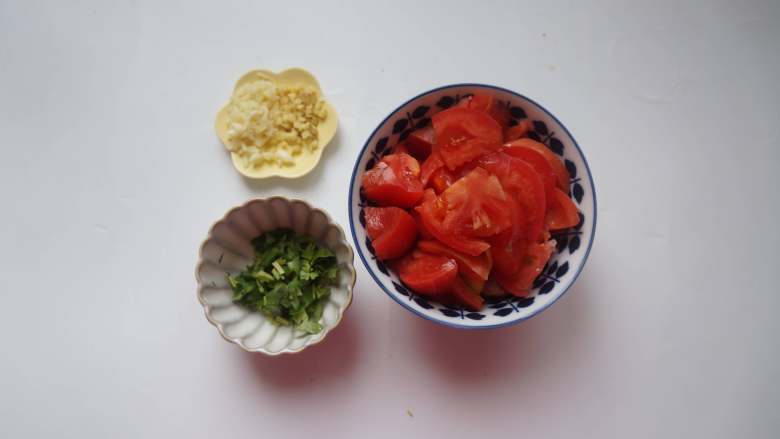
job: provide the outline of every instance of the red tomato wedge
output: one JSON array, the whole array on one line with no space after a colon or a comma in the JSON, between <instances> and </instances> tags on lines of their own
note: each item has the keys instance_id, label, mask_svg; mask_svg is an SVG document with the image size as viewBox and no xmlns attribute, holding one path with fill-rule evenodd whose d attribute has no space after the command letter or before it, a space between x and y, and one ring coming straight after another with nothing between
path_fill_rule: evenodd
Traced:
<instances>
[{"instance_id":1,"label":"red tomato wedge","mask_svg":"<svg viewBox=\"0 0 780 439\"><path fill-rule=\"evenodd\" d=\"M432 189L427 189L422 203L414 209L419 213L423 228L435 238L450 247L456 250L469 255L477 256L486 251L490 246L488 243L482 240L466 238L466 237L455 235L445 229L443 223L446 212L446 205L435 193Z\"/></svg>"},{"instance_id":2,"label":"red tomato wedge","mask_svg":"<svg viewBox=\"0 0 780 439\"><path fill-rule=\"evenodd\" d=\"M381 260L393 259L402 256L414 245L417 235L417 224L409 213L397 207L368 207L365 209L366 229L367 233L372 242L376 257Z\"/></svg>"},{"instance_id":3,"label":"red tomato wedge","mask_svg":"<svg viewBox=\"0 0 780 439\"><path fill-rule=\"evenodd\" d=\"M522 138L526 136L529 132L533 130L533 126L531 121L527 119L522 119L517 125L509 127L504 130L504 141L508 142Z\"/></svg>"},{"instance_id":4,"label":"red tomato wedge","mask_svg":"<svg viewBox=\"0 0 780 439\"><path fill-rule=\"evenodd\" d=\"M568 172L560 159L548 148L543 144L535 141L529 138L521 138L508 143L504 145L504 150L511 155L510 150L516 147L528 147L536 150L542 154L547 160L554 172L557 178L557 186L567 194L569 190L569 179Z\"/></svg>"},{"instance_id":5,"label":"red tomato wedge","mask_svg":"<svg viewBox=\"0 0 780 439\"><path fill-rule=\"evenodd\" d=\"M500 149L503 136L501 127L492 117L480 111L455 107L435 114L432 119L435 136L435 143L434 150L438 151L446 166L453 171L462 165L484 154Z\"/></svg>"},{"instance_id":6,"label":"red tomato wedge","mask_svg":"<svg viewBox=\"0 0 780 439\"><path fill-rule=\"evenodd\" d=\"M457 278L458 268L457 263L451 258L416 251L401 260L398 265L399 276L405 284L419 294L430 295L436 295L443 294L449 291Z\"/></svg>"},{"instance_id":7,"label":"red tomato wedge","mask_svg":"<svg viewBox=\"0 0 780 439\"><path fill-rule=\"evenodd\" d=\"M431 153L434 142L435 134L433 127L429 125L427 126L416 130L410 133L410 134L406 139L406 146L409 154L421 161L425 160Z\"/></svg>"},{"instance_id":8,"label":"red tomato wedge","mask_svg":"<svg viewBox=\"0 0 780 439\"><path fill-rule=\"evenodd\" d=\"M429 180L429 186L434 189L437 194L441 194L453 184L459 178L450 171L444 167L443 167L436 170Z\"/></svg>"},{"instance_id":9,"label":"red tomato wedge","mask_svg":"<svg viewBox=\"0 0 780 439\"><path fill-rule=\"evenodd\" d=\"M456 277L451 286L449 293L454 300L468 310L478 311L482 308L484 301L482 297L476 292L470 289L461 277Z\"/></svg>"},{"instance_id":10,"label":"red tomato wedge","mask_svg":"<svg viewBox=\"0 0 780 439\"><path fill-rule=\"evenodd\" d=\"M455 260L458 264L459 273L471 288L477 292L481 291L484 284L488 277L492 267L492 260L490 252L485 252L478 256L466 255L448 247L440 242L433 240L418 241L418 249L427 253L449 257Z\"/></svg>"},{"instance_id":11,"label":"red tomato wedge","mask_svg":"<svg viewBox=\"0 0 780 439\"><path fill-rule=\"evenodd\" d=\"M421 174L420 178L422 183L424 187L428 187L429 182L434 173L444 166L444 163L440 156L437 152L433 152L422 164L421 169Z\"/></svg>"},{"instance_id":12,"label":"red tomato wedge","mask_svg":"<svg viewBox=\"0 0 780 439\"><path fill-rule=\"evenodd\" d=\"M551 230L558 230L576 226L579 221L578 209L570 197L562 191L556 188L554 191L554 197L548 208L546 216L546 225Z\"/></svg>"},{"instance_id":13,"label":"red tomato wedge","mask_svg":"<svg viewBox=\"0 0 780 439\"><path fill-rule=\"evenodd\" d=\"M413 207L421 197L423 192L423 186L420 180L420 166L416 159L406 154L392 154L385 157L373 168L363 175L362 182L365 194L367 198L381 205L401 207Z\"/></svg>"},{"instance_id":14,"label":"red tomato wedge","mask_svg":"<svg viewBox=\"0 0 780 439\"><path fill-rule=\"evenodd\" d=\"M527 227L523 217L523 212L520 206L513 200L506 206L511 215L512 227L488 239L490 246L490 251L493 261L493 268L495 272L505 274L510 274L519 270L521 258L525 251L527 245L526 232Z\"/></svg>"},{"instance_id":15,"label":"red tomato wedge","mask_svg":"<svg viewBox=\"0 0 780 439\"><path fill-rule=\"evenodd\" d=\"M501 104L498 99L490 95L477 93L470 97L459 102L458 107L466 108L484 112L490 116L502 127L507 127L511 118L507 107Z\"/></svg>"},{"instance_id":16,"label":"red tomato wedge","mask_svg":"<svg viewBox=\"0 0 780 439\"><path fill-rule=\"evenodd\" d=\"M501 287L511 294L520 297L525 297L529 295L532 284L535 279L541 272L553 251L554 247L554 241L548 241L542 244L532 244L527 248L523 257L518 271L511 274L505 274L497 273L496 280Z\"/></svg>"},{"instance_id":17,"label":"red tomato wedge","mask_svg":"<svg viewBox=\"0 0 780 439\"><path fill-rule=\"evenodd\" d=\"M538 173L541 178L545 188L545 193L548 209L553 197L553 190L556 189L557 177L547 159L538 151L532 148L519 146L519 147L504 148L504 152L529 164Z\"/></svg>"},{"instance_id":18,"label":"red tomato wedge","mask_svg":"<svg viewBox=\"0 0 780 439\"><path fill-rule=\"evenodd\" d=\"M506 208L508 197L498 177L489 174L485 169L478 167L459 179L442 194L441 198L446 207L446 212L443 222L444 229L453 235L461 237L480 238L492 236L510 227L511 223L510 215Z\"/></svg>"},{"instance_id":19,"label":"red tomato wedge","mask_svg":"<svg viewBox=\"0 0 780 439\"><path fill-rule=\"evenodd\" d=\"M498 178L505 191L510 194L521 208L523 213L522 217L525 224L525 236L530 241L541 240L545 217L546 203L544 186L538 173L529 165L521 160L500 152L496 152L479 158L476 163Z\"/></svg>"},{"instance_id":20,"label":"red tomato wedge","mask_svg":"<svg viewBox=\"0 0 780 439\"><path fill-rule=\"evenodd\" d=\"M399 142L394 148L393 146L392 153L395 154L406 154L411 155L407 147L406 143L402 142Z\"/></svg>"}]
</instances>

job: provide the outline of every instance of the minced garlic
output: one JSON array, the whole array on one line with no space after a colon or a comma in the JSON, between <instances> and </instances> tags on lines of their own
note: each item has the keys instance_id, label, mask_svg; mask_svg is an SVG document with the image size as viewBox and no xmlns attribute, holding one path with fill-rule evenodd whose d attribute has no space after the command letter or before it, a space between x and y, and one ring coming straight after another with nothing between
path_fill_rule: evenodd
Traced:
<instances>
[{"instance_id":1,"label":"minced garlic","mask_svg":"<svg viewBox=\"0 0 780 439\"><path fill-rule=\"evenodd\" d=\"M316 90L308 87L294 86L278 86L270 81L261 79L241 85L235 91L226 109L227 119L227 148L238 156L245 166L256 168L267 164L290 165L294 163L296 157L305 151L312 152L319 147L317 125L327 118L327 111Z\"/></svg>"}]
</instances>

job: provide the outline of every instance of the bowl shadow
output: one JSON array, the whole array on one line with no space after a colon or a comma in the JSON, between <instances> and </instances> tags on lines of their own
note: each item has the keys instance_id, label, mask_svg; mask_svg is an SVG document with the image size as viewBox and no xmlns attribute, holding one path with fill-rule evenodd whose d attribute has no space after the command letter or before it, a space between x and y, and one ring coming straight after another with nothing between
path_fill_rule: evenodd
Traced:
<instances>
[{"instance_id":1,"label":"bowl shadow","mask_svg":"<svg viewBox=\"0 0 780 439\"><path fill-rule=\"evenodd\" d=\"M568 354L567 350L587 342L592 333L588 327L592 289L579 281L573 288L552 307L532 318L511 327L489 330L460 330L417 319L413 329L415 333L416 347L420 354L442 379L458 386L469 385L477 386L489 381L511 381L516 384L519 380L532 379L534 372L561 362Z\"/></svg>"},{"instance_id":2,"label":"bowl shadow","mask_svg":"<svg viewBox=\"0 0 780 439\"><path fill-rule=\"evenodd\" d=\"M345 316L341 323L318 344L306 348L301 352L293 354L284 354L273 357L258 353L240 352L245 358L254 378L261 384L287 390L305 387L310 388L326 384L332 381L345 380L355 366L357 357L361 347L360 332L356 326L356 320Z\"/></svg>"}]
</instances>

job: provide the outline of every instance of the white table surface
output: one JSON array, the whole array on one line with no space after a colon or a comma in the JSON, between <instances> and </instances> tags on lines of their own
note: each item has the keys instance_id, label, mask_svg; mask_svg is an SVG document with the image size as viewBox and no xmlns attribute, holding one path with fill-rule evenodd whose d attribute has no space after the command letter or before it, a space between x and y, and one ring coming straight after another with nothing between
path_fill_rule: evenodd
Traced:
<instances>
[{"instance_id":1,"label":"white table surface","mask_svg":"<svg viewBox=\"0 0 780 439\"><path fill-rule=\"evenodd\" d=\"M196 5L185 2L49 3L0 0L0 200L0 290L3 312L0 321L0 437L187 437L454 437L768 438L780 435L780 342L778 268L780 198L776 174L780 169L780 3L775 1L629 2L497 2L491 7L474 7L471 1L424 2L245 2ZM373 128L401 101L434 86L463 81L492 83L517 90L543 103L567 125L585 151L594 175L600 208L596 242L584 272L570 292L545 313L510 329L468 333L436 326L405 311L379 291L359 261L354 303L341 327L324 342L300 355L272 358L246 354L220 338L197 304L193 272L197 248L213 221L246 199L279 194L304 198L326 209L347 227L347 185L356 154ZM302 180L250 182L238 177L213 132L213 119L239 75L255 67L280 69L300 65L314 72L340 115L340 132L316 170Z\"/></svg>"}]
</instances>

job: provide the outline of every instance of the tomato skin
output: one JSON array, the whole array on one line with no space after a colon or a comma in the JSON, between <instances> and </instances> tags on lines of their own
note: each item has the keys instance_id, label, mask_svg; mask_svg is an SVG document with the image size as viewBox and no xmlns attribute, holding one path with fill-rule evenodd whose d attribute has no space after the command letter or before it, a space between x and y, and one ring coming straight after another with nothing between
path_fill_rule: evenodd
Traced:
<instances>
[{"instance_id":1,"label":"tomato skin","mask_svg":"<svg viewBox=\"0 0 780 439\"><path fill-rule=\"evenodd\" d=\"M392 154L404 154L411 155L407 147L406 143L402 142L399 142L392 150Z\"/></svg>"},{"instance_id":2,"label":"tomato skin","mask_svg":"<svg viewBox=\"0 0 780 439\"><path fill-rule=\"evenodd\" d=\"M527 163L538 173L542 180L545 190L545 196L548 208L553 199L554 195L553 190L556 189L557 181L557 177L545 156L535 149L521 146L504 148L504 152Z\"/></svg>"},{"instance_id":3,"label":"tomato skin","mask_svg":"<svg viewBox=\"0 0 780 439\"><path fill-rule=\"evenodd\" d=\"M472 311L478 311L482 308L484 301L482 297L476 292L470 289L461 277L456 277L451 286L449 292L451 297L459 304L465 308Z\"/></svg>"},{"instance_id":4,"label":"tomato skin","mask_svg":"<svg viewBox=\"0 0 780 439\"><path fill-rule=\"evenodd\" d=\"M488 239L493 262L493 272L508 275L519 270L521 258L527 245L526 232L527 227L524 220L522 208L512 199L507 205L507 209L511 214L512 227Z\"/></svg>"},{"instance_id":5,"label":"tomato skin","mask_svg":"<svg viewBox=\"0 0 780 439\"><path fill-rule=\"evenodd\" d=\"M495 120L485 113L471 109L454 107L435 114L432 118L433 126L435 133L435 141L434 150L438 152L447 167L452 171L464 164L486 153L499 150L503 136L501 127Z\"/></svg>"},{"instance_id":6,"label":"tomato skin","mask_svg":"<svg viewBox=\"0 0 780 439\"><path fill-rule=\"evenodd\" d=\"M432 189L427 189L423 197L423 202L414 209L419 213L421 222L424 230L425 230L438 240L450 247L460 252L473 256L477 256L489 249L490 245L486 241L454 235L444 228L443 222L446 212L446 206L439 196L438 198Z\"/></svg>"},{"instance_id":7,"label":"tomato skin","mask_svg":"<svg viewBox=\"0 0 780 439\"><path fill-rule=\"evenodd\" d=\"M377 259L384 260L392 259L402 256L414 245L417 235L417 223L411 215L402 209L395 207L365 207L366 228L367 234L371 240Z\"/></svg>"},{"instance_id":8,"label":"tomato skin","mask_svg":"<svg viewBox=\"0 0 780 439\"><path fill-rule=\"evenodd\" d=\"M535 141L529 138L521 138L508 143L504 145L504 149L508 154L512 154L511 149L518 147L526 147L534 149L543 155L550 165L556 176L556 181L558 188L568 194L569 188L569 175L562 161L548 148L543 144Z\"/></svg>"},{"instance_id":9,"label":"tomato skin","mask_svg":"<svg viewBox=\"0 0 780 439\"><path fill-rule=\"evenodd\" d=\"M457 264L453 259L441 256L415 251L404 258L400 261L397 267L401 280L409 287L417 293L423 295L430 295L434 296L443 294L448 292L457 278L458 268Z\"/></svg>"},{"instance_id":10,"label":"tomato skin","mask_svg":"<svg viewBox=\"0 0 780 439\"><path fill-rule=\"evenodd\" d=\"M541 240L545 218L546 205L545 190L540 176L531 166L521 160L508 155L502 152L496 152L479 158L476 164L496 176L507 193L512 195L512 197L522 209L523 213L522 220L525 224L525 234L528 240Z\"/></svg>"},{"instance_id":11,"label":"tomato skin","mask_svg":"<svg viewBox=\"0 0 780 439\"><path fill-rule=\"evenodd\" d=\"M497 283L508 292L513 295L519 297L526 297L530 294L530 290L535 279L542 271L553 251L555 245L554 241L548 241L541 244L533 244L527 247L525 254L522 259L519 270L511 274L505 274L497 273L496 278Z\"/></svg>"},{"instance_id":12,"label":"tomato skin","mask_svg":"<svg viewBox=\"0 0 780 439\"><path fill-rule=\"evenodd\" d=\"M410 155L423 162L431 153L435 139L435 133L433 127L429 124L428 126L412 131L406 139L406 146Z\"/></svg>"},{"instance_id":13,"label":"tomato skin","mask_svg":"<svg viewBox=\"0 0 780 439\"><path fill-rule=\"evenodd\" d=\"M443 161L437 152L433 152L423 163L421 167L421 180L424 188L433 188L437 194L441 193L454 183L458 176L446 168Z\"/></svg>"},{"instance_id":14,"label":"tomato skin","mask_svg":"<svg viewBox=\"0 0 780 439\"><path fill-rule=\"evenodd\" d=\"M558 230L576 226L579 222L579 216L577 207L569 196L562 191L556 188L554 191L554 197L547 211L546 220L547 227L551 230Z\"/></svg>"},{"instance_id":15,"label":"tomato skin","mask_svg":"<svg viewBox=\"0 0 780 439\"><path fill-rule=\"evenodd\" d=\"M483 112L492 117L502 128L507 127L511 118L507 106L503 105L493 96L479 93L475 93L474 95L466 99L461 100L458 105L460 107L471 109Z\"/></svg>"},{"instance_id":16,"label":"tomato skin","mask_svg":"<svg viewBox=\"0 0 780 439\"><path fill-rule=\"evenodd\" d=\"M459 273L470 287L478 293L482 288L490 273L492 266L492 259L489 251L485 252L478 256L473 256L467 255L450 248L442 243L435 240L423 240L418 242L417 248L421 251L432 254L449 257L457 261Z\"/></svg>"},{"instance_id":17,"label":"tomato skin","mask_svg":"<svg viewBox=\"0 0 780 439\"><path fill-rule=\"evenodd\" d=\"M533 126L531 121L527 119L522 119L524 120L519 121L517 125L509 127L504 130L504 142L510 142L527 136L528 133L533 130Z\"/></svg>"},{"instance_id":18,"label":"tomato skin","mask_svg":"<svg viewBox=\"0 0 780 439\"><path fill-rule=\"evenodd\" d=\"M378 164L363 175L362 184L366 197L382 206L413 207L421 197L423 193L423 186L420 180L420 166L416 159L406 154L402 153L385 156Z\"/></svg>"}]
</instances>

